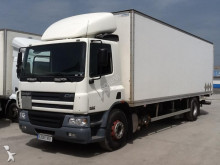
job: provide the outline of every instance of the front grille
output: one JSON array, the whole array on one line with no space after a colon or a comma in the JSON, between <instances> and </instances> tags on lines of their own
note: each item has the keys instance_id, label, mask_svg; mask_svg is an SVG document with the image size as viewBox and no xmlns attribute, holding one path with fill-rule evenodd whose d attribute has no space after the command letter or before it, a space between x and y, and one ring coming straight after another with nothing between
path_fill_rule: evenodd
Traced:
<instances>
[{"instance_id":1,"label":"front grille","mask_svg":"<svg viewBox=\"0 0 220 165\"><path fill-rule=\"evenodd\" d=\"M54 111L58 109L63 110L73 110L74 106L73 105L74 103L75 93L62 93L44 92L37 92L23 91L21 92L22 98L22 107L23 109L42 110L40 109L44 108L44 110L50 109L54 109Z\"/></svg>"},{"instance_id":2,"label":"front grille","mask_svg":"<svg viewBox=\"0 0 220 165\"><path fill-rule=\"evenodd\" d=\"M44 92L31 92L32 99L35 100L39 100L54 101L61 101L70 102L74 102L74 100L75 94L73 93L60 93Z\"/></svg>"},{"instance_id":3,"label":"front grille","mask_svg":"<svg viewBox=\"0 0 220 165\"><path fill-rule=\"evenodd\" d=\"M47 127L54 128L58 128L62 127L62 124L65 116L64 114L56 113L47 112L35 111L29 111L28 114L30 122L30 123L34 125Z\"/></svg>"},{"instance_id":4,"label":"front grille","mask_svg":"<svg viewBox=\"0 0 220 165\"><path fill-rule=\"evenodd\" d=\"M64 105L50 104L35 103L32 103L32 107L39 107L48 108L63 109L67 109L72 110L73 109L73 105Z\"/></svg>"}]
</instances>

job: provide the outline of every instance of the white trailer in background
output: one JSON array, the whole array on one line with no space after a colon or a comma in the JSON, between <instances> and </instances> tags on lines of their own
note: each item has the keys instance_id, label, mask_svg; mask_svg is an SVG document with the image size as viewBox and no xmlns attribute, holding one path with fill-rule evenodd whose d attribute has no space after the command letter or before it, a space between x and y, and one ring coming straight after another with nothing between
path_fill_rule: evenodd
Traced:
<instances>
[{"instance_id":1,"label":"white trailer in background","mask_svg":"<svg viewBox=\"0 0 220 165\"><path fill-rule=\"evenodd\" d=\"M85 143L100 142L102 146L109 150L117 149L125 144L129 134L138 130L142 126L146 126L151 122L177 115L184 114L188 120L193 121L197 119L202 104L210 104L204 98L212 94L213 54L213 43L134 10L112 13L93 13L66 18L51 25L45 32L41 38L44 42L27 47L22 66L18 59L18 75L20 80L17 103L21 111L19 121L20 129L25 133L37 135L39 140L51 141L56 139L78 143ZM22 60L20 52L18 58Z\"/></svg>"},{"instance_id":2,"label":"white trailer in background","mask_svg":"<svg viewBox=\"0 0 220 165\"><path fill-rule=\"evenodd\" d=\"M1 29L0 32L0 117L6 116L13 120L16 120L18 113L16 105L16 97L15 93L18 89L18 79L16 73L17 56L19 48L22 47L26 47L34 43L36 44L38 41L39 43L40 35L23 32L6 29Z\"/></svg>"}]
</instances>

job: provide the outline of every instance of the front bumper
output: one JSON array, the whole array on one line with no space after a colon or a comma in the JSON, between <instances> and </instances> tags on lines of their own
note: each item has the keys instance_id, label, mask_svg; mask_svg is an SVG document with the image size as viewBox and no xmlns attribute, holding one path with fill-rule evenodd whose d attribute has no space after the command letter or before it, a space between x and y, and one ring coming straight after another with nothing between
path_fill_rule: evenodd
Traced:
<instances>
[{"instance_id":1,"label":"front bumper","mask_svg":"<svg viewBox=\"0 0 220 165\"><path fill-rule=\"evenodd\" d=\"M57 139L58 140L71 142L76 143L80 143L84 144L96 142L103 141L105 136L105 129L103 128L98 128L97 132L96 130L96 135L92 135L92 128L88 127L76 127L68 126L67 122L70 115L65 115L62 126L60 128L56 128L48 127L37 125L31 124L28 114L26 118L27 119L23 120L19 119L19 126L22 132L33 135L36 135L40 133L48 134L53 136L53 139ZM28 111L26 111L27 115L28 113Z\"/></svg>"}]
</instances>

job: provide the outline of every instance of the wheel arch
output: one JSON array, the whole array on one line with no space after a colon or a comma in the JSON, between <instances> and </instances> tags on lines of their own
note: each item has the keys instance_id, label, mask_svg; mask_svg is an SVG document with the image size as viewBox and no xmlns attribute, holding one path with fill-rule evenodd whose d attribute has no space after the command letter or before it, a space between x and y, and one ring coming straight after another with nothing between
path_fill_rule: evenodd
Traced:
<instances>
[{"instance_id":1,"label":"wheel arch","mask_svg":"<svg viewBox=\"0 0 220 165\"><path fill-rule=\"evenodd\" d=\"M122 102L118 101L120 102L116 102L109 108L110 109L106 111L103 116L103 121L101 127L106 127L110 112L115 109L118 109L122 111L125 115L127 119L129 129L129 131L131 127L132 129L131 125L132 127L132 118L131 111L129 110L130 108L128 103L126 102Z\"/></svg>"}]
</instances>

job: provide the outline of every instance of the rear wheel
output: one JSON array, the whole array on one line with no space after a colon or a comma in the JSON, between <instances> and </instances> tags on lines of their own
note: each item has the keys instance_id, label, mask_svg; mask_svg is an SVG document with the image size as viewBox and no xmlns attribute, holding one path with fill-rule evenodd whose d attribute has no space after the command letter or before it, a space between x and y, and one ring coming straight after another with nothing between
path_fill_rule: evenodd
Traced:
<instances>
[{"instance_id":1,"label":"rear wheel","mask_svg":"<svg viewBox=\"0 0 220 165\"><path fill-rule=\"evenodd\" d=\"M186 119L190 121L194 121L198 119L197 118L200 112L200 106L197 98L192 98L190 101L190 110L187 114L186 112Z\"/></svg>"},{"instance_id":2,"label":"rear wheel","mask_svg":"<svg viewBox=\"0 0 220 165\"><path fill-rule=\"evenodd\" d=\"M106 132L106 136L105 141L100 143L102 148L107 149L105 150L112 151L118 149L124 145L126 144L128 132L128 124L127 119L124 113L118 109L115 109L110 112L109 118L107 124Z\"/></svg>"},{"instance_id":3,"label":"rear wheel","mask_svg":"<svg viewBox=\"0 0 220 165\"><path fill-rule=\"evenodd\" d=\"M18 110L17 106L15 102L14 102L10 104L8 108L7 117L13 121L13 122L17 122L18 120Z\"/></svg>"}]
</instances>

